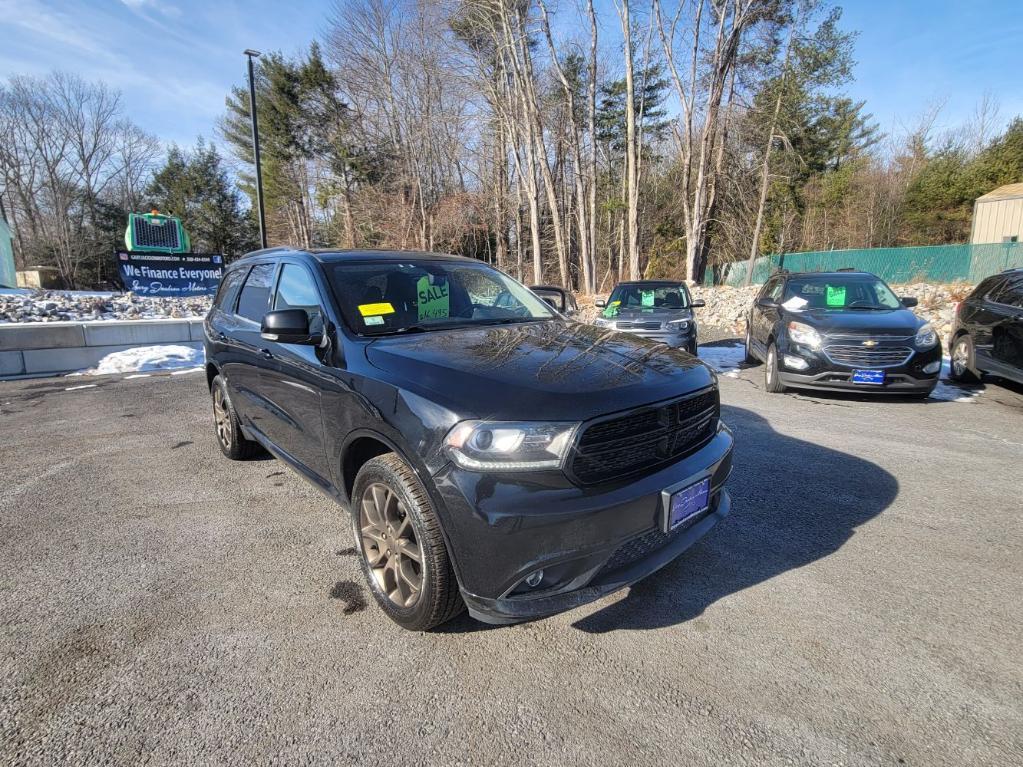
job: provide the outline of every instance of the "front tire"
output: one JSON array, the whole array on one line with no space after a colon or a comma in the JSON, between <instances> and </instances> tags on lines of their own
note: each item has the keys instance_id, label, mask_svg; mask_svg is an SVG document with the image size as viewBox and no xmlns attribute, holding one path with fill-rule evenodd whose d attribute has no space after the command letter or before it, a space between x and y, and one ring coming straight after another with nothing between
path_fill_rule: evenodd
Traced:
<instances>
[{"instance_id":1,"label":"front tire","mask_svg":"<svg viewBox=\"0 0 1023 767\"><path fill-rule=\"evenodd\" d=\"M765 365L765 388L768 393L782 393L787 389L781 382L779 376L778 369L777 348L773 341L768 348L767 359Z\"/></svg>"},{"instance_id":2,"label":"front tire","mask_svg":"<svg viewBox=\"0 0 1023 767\"><path fill-rule=\"evenodd\" d=\"M949 377L953 382L974 384L981 381L975 371L975 353L971 337L964 333L954 340L950 357L950 366Z\"/></svg>"},{"instance_id":3,"label":"front tire","mask_svg":"<svg viewBox=\"0 0 1023 767\"><path fill-rule=\"evenodd\" d=\"M373 458L362 466L356 478L352 494L352 523L363 572L374 598L386 614L401 627L414 631L426 631L453 618L463 611L464 607L436 513L425 489L411 468L397 454L390 453Z\"/></svg>"},{"instance_id":4,"label":"front tire","mask_svg":"<svg viewBox=\"0 0 1023 767\"><path fill-rule=\"evenodd\" d=\"M219 447L225 456L232 460L246 460L253 457L259 453L261 449L258 443L248 439L244 435L241 428L240 421L228 395L226 380L219 373L214 379L211 386L211 392L213 403L215 430Z\"/></svg>"}]
</instances>

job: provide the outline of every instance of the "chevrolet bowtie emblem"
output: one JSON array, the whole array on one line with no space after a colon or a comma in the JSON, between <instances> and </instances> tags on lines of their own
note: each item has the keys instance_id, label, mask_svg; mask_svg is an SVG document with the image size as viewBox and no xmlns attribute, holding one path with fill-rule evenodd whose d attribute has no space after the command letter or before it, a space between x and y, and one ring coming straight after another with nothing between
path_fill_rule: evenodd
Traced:
<instances>
[{"instance_id":1,"label":"chevrolet bowtie emblem","mask_svg":"<svg viewBox=\"0 0 1023 767\"><path fill-rule=\"evenodd\" d=\"M862 342L862 345L866 347L874 347L878 345L878 341L871 339L869 339Z\"/></svg>"}]
</instances>

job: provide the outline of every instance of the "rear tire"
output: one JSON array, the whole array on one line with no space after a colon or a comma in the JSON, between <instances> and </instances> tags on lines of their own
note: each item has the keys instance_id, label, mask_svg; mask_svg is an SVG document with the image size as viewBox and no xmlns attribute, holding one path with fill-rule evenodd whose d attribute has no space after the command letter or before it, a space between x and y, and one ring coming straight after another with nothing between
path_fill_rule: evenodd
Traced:
<instances>
[{"instance_id":1,"label":"rear tire","mask_svg":"<svg viewBox=\"0 0 1023 767\"><path fill-rule=\"evenodd\" d=\"M211 392L213 403L215 429L218 445L225 456L232 460L248 460L261 452L261 447L257 442L247 439L242 432L239 419L229 397L225 379L219 373L214 379L211 386Z\"/></svg>"},{"instance_id":2,"label":"rear tire","mask_svg":"<svg viewBox=\"0 0 1023 767\"><path fill-rule=\"evenodd\" d=\"M354 535L363 573L376 601L384 612L397 624L412 631L426 631L455 617L465 609L437 517L427 492L412 469L397 454L389 453L370 459L358 472L352 494L351 512Z\"/></svg>"},{"instance_id":3,"label":"rear tire","mask_svg":"<svg viewBox=\"0 0 1023 767\"><path fill-rule=\"evenodd\" d=\"M780 381L778 372L777 348L773 342L768 346L767 360L765 364L765 388L768 393L782 393L787 389Z\"/></svg>"},{"instance_id":4,"label":"rear tire","mask_svg":"<svg viewBox=\"0 0 1023 767\"><path fill-rule=\"evenodd\" d=\"M957 337L952 344L949 377L953 382L973 384L981 382L975 371L975 353L972 338L965 333Z\"/></svg>"}]
</instances>

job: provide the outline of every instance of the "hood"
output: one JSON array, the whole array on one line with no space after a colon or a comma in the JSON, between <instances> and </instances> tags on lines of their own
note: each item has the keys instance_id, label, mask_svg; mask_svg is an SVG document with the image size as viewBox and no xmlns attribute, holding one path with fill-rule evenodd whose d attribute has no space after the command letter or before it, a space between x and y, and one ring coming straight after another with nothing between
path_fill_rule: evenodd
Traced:
<instances>
[{"instance_id":1,"label":"hood","mask_svg":"<svg viewBox=\"0 0 1023 767\"><path fill-rule=\"evenodd\" d=\"M908 309L871 310L815 309L806 311L796 311L786 313L789 319L809 324L823 334L848 334L912 336L925 322Z\"/></svg>"},{"instance_id":2,"label":"hood","mask_svg":"<svg viewBox=\"0 0 1023 767\"><path fill-rule=\"evenodd\" d=\"M663 323L671 320L684 319L693 319L692 311L688 308L676 308L666 309L661 307L654 309L643 309L639 307L619 308L619 312L612 318L604 318L602 314L601 318L613 321L646 322L659 322Z\"/></svg>"},{"instance_id":3,"label":"hood","mask_svg":"<svg viewBox=\"0 0 1023 767\"><path fill-rule=\"evenodd\" d=\"M444 330L376 339L366 349L370 364L389 375L394 383L467 415L513 420L581 420L685 394L708 386L716 379L711 370L689 354L650 340L589 325L558 321Z\"/></svg>"}]
</instances>

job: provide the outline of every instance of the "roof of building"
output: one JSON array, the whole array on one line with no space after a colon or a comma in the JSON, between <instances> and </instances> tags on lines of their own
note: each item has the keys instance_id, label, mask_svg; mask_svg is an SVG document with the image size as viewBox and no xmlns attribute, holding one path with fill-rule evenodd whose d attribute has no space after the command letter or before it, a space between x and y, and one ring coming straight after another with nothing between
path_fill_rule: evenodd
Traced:
<instances>
[{"instance_id":1,"label":"roof of building","mask_svg":"<svg viewBox=\"0 0 1023 767\"><path fill-rule=\"evenodd\" d=\"M1014 183L1005 185L997 188L977 198L977 201L988 201L1018 198L1023 198L1023 183Z\"/></svg>"}]
</instances>

